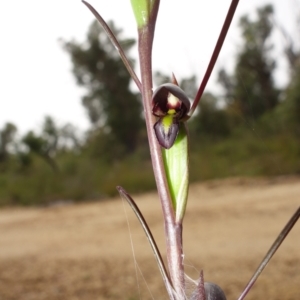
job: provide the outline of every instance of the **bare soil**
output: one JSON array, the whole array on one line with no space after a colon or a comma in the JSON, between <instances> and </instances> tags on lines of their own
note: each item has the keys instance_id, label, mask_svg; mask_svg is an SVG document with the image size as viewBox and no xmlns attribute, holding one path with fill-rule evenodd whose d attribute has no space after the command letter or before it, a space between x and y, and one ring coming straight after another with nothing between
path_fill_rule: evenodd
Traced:
<instances>
[{"instance_id":1,"label":"bare soil","mask_svg":"<svg viewBox=\"0 0 300 300\"><path fill-rule=\"evenodd\" d=\"M127 205L119 199L75 205L55 206L44 208L8 208L0 210L0 300L7 300L92 299L123 299L127 300L168 299L162 281L149 245L139 224ZM224 289L228 299L237 299L252 274L280 231L300 204L300 178L279 178L275 179L231 179L220 181L213 181L192 185L184 225L184 245L186 273L196 279L200 269L204 270L205 280L217 283ZM300 300L300 222L298 222L250 292L246 299ZM165 251L162 217L159 200L155 193L133 196L149 224L164 257Z\"/></svg>"}]
</instances>

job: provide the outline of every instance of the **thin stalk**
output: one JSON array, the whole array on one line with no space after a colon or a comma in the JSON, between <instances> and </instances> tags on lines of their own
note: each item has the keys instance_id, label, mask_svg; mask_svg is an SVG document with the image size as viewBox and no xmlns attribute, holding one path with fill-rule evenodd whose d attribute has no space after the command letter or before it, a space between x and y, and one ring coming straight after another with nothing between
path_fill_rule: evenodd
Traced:
<instances>
[{"instance_id":1,"label":"thin stalk","mask_svg":"<svg viewBox=\"0 0 300 300\"><path fill-rule=\"evenodd\" d=\"M225 39L232 20L236 9L239 2L239 0L232 0L231 4L230 6L225 20L215 47L208 66L205 74L196 95L190 111L189 114L191 116L198 105L199 102L204 91L211 74L222 47L223 43Z\"/></svg>"},{"instance_id":2,"label":"thin stalk","mask_svg":"<svg viewBox=\"0 0 300 300\"><path fill-rule=\"evenodd\" d=\"M158 266L162 275L166 287L171 300L175 300L173 297L173 289L171 281L168 273L165 267L161 254L150 229L140 210L135 202L132 198L122 187L118 186L117 189L121 196L125 199L132 209L139 221L146 235L152 249L155 257L157 261Z\"/></svg>"},{"instance_id":3,"label":"thin stalk","mask_svg":"<svg viewBox=\"0 0 300 300\"><path fill-rule=\"evenodd\" d=\"M239 300L243 300L250 290L256 281L259 276L266 266L275 253L290 231L298 220L300 216L300 207L299 207L278 236L265 256L256 271L252 277L241 295L238 299Z\"/></svg>"},{"instance_id":4,"label":"thin stalk","mask_svg":"<svg viewBox=\"0 0 300 300\"><path fill-rule=\"evenodd\" d=\"M92 5L87 2L83 0L82 1L89 9L93 14L95 17L99 22L109 38L119 53L120 56L124 64L132 78L135 82L137 86L141 93L142 89L141 83L140 81L133 69L124 52L121 46L117 40L115 36L105 21L101 16L94 8Z\"/></svg>"},{"instance_id":5,"label":"thin stalk","mask_svg":"<svg viewBox=\"0 0 300 300\"><path fill-rule=\"evenodd\" d=\"M156 138L153 127L156 120L152 113L152 89L153 85L152 80L152 47L155 28L155 23L159 6L159 0L157 0L153 7L149 22L138 30L139 40L139 54L142 82L142 93L146 124L150 150L155 179L159 195L161 202L164 219L168 263L171 280L176 294L176 299L185 299L184 292L184 273L182 259L183 255L182 248L182 227L175 224L175 217L165 172L164 167L161 149Z\"/></svg>"}]
</instances>

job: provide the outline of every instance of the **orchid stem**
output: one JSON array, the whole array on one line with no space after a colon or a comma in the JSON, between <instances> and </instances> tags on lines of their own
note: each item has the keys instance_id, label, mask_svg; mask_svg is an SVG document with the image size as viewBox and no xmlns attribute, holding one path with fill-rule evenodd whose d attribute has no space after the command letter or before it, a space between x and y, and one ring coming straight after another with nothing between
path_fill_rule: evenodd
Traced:
<instances>
[{"instance_id":1,"label":"orchid stem","mask_svg":"<svg viewBox=\"0 0 300 300\"><path fill-rule=\"evenodd\" d=\"M159 0L157 0L152 8L149 22L144 26L140 27L138 31L139 37L139 56L142 80L142 92L147 130L151 156L155 179L162 207L163 214L167 248L167 257L170 276L176 295L176 299L185 299L184 288L184 279L182 243L182 228L181 224L176 224L174 210L172 203L165 172L161 149L157 141L153 127L156 120L152 113L152 62L152 46L155 28L155 24L159 6Z\"/></svg>"}]
</instances>

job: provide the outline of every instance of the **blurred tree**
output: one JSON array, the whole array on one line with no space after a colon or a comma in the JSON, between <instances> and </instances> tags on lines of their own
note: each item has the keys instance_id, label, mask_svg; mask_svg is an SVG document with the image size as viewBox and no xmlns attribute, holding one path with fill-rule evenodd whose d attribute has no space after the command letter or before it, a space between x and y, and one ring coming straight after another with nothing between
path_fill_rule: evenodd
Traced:
<instances>
[{"instance_id":1,"label":"blurred tree","mask_svg":"<svg viewBox=\"0 0 300 300\"><path fill-rule=\"evenodd\" d=\"M47 151L48 147L47 141L42 137L41 136L37 136L33 131L29 131L23 138L22 141L29 149L32 153L34 153L38 155L45 160L47 164L51 167L54 172L58 172L58 167L55 162L54 160Z\"/></svg>"},{"instance_id":2,"label":"blurred tree","mask_svg":"<svg viewBox=\"0 0 300 300\"><path fill-rule=\"evenodd\" d=\"M43 138L46 142L44 151L47 152L52 158L56 153L58 148L59 130L51 116L46 116L44 120L44 121L42 129L42 136Z\"/></svg>"},{"instance_id":3,"label":"blurred tree","mask_svg":"<svg viewBox=\"0 0 300 300\"><path fill-rule=\"evenodd\" d=\"M3 129L1 130L0 131L0 162L6 160L8 156L8 147L11 142L13 142L14 139L17 131L17 127L14 124L10 123L6 123Z\"/></svg>"},{"instance_id":4,"label":"blurred tree","mask_svg":"<svg viewBox=\"0 0 300 300\"><path fill-rule=\"evenodd\" d=\"M292 36L285 30L283 26L278 25L279 28L284 38L284 51L287 60L289 64L290 76L290 81L284 95L284 100L281 106L278 111L279 117L284 125L287 127L289 131L295 134L299 137L300 135L300 16L299 5L296 11L296 28L297 36Z\"/></svg>"},{"instance_id":5,"label":"blurred tree","mask_svg":"<svg viewBox=\"0 0 300 300\"><path fill-rule=\"evenodd\" d=\"M69 123L67 123L61 128L60 129L60 135L59 148L62 149L71 149L77 151L79 151L81 147L81 143L79 138L77 134L78 130L75 126Z\"/></svg>"},{"instance_id":6,"label":"blurred tree","mask_svg":"<svg viewBox=\"0 0 300 300\"><path fill-rule=\"evenodd\" d=\"M295 44L296 44L292 37L285 32L284 33L285 39L284 52L288 61L290 70L293 76L293 72L297 72L296 68L300 63L300 51ZM298 43L300 39L298 38L297 37L297 41ZM299 31L300 29L300 21L299 23ZM283 33L283 28L282 31Z\"/></svg>"},{"instance_id":7,"label":"blurred tree","mask_svg":"<svg viewBox=\"0 0 300 300\"><path fill-rule=\"evenodd\" d=\"M295 10L295 24L296 30L294 31L298 34L296 36L292 36L285 28L283 24L279 24L279 22L275 20L277 27L281 33L284 39L283 41L284 51L290 70L292 76L296 73L298 72L297 67L299 66L300 62L300 12L299 7L298 5L298 9Z\"/></svg>"},{"instance_id":8,"label":"blurred tree","mask_svg":"<svg viewBox=\"0 0 300 300\"><path fill-rule=\"evenodd\" d=\"M36 135L33 131L30 131L23 137L22 142L28 147L30 151L38 155L44 159L50 166L53 170L53 171L58 172L59 170L54 158L58 148L59 130L53 119L49 116L46 116L42 127L42 132L40 136ZM26 155L23 156L26 157Z\"/></svg>"},{"instance_id":9,"label":"blurred tree","mask_svg":"<svg viewBox=\"0 0 300 300\"><path fill-rule=\"evenodd\" d=\"M220 70L219 75L219 81L224 88L226 101L231 104L242 112L245 117L257 118L267 111L271 110L277 105L279 96L279 91L275 86L273 78L273 72L275 68L275 62L270 56L271 45L269 39L273 29L272 17L273 13L273 6L267 5L257 10L257 20L253 21L249 20L248 16L243 16L240 20L240 27L242 31L243 44L237 56L237 60L233 76L228 75L224 69Z\"/></svg>"},{"instance_id":10,"label":"blurred tree","mask_svg":"<svg viewBox=\"0 0 300 300\"><path fill-rule=\"evenodd\" d=\"M230 127L229 116L225 110L218 108L218 100L212 93L207 92L203 94L200 102L199 109L198 113L192 118L191 122L191 126L192 134L196 134L197 136L202 135L206 136L213 139L230 135Z\"/></svg>"},{"instance_id":11,"label":"blurred tree","mask_svg":"<svg viewBox=\"0 0 300 300\"><path fill-rule=\"evenodd\" d=\"M277 109L275 117L281 124L285 130L296 135L299 139L300 135L300 66L298 63L293 69L293 75L291 80L285 92L284 96L284 100L281 105Z\"/></svg>"},{"instance_id":12,"label":"blurred tree","mask_svg":"<svg viewBox=\"0 0 300 300\"><path fill-rule=\"evenodd\" d=\"M73 65L73 73L79 85L85 87L87 93L82 97L82 102L88 113L91 122L95 129L104 128L99 131L107 135L109 140L117 141L124 148L126 152L131 152L136 148L138 135L143 123L141 118L142 106L138 95L130 90L130 86L131 78L117 52L104 31L100 26L97 21L94 21L89 28L87 35L87 40L83 43L79 43L75 41L63 42L63 47L70 55ZM119 41L128 57L128 52L135 43L134 39L122 39L121 34L121 30L116 29L112 21L109 25ZM108 145L108 149L112 150L112 145Z\"/></svg>"}]
</instances>

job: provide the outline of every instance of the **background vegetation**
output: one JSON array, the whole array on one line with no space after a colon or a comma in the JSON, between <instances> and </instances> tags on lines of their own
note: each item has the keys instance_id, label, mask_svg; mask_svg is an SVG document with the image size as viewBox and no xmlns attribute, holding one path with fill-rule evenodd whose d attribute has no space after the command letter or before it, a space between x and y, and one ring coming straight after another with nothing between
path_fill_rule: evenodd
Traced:
<instances>
[{"instance_id":1,"label":"background vegetation","mask_svg":"<svg viewBox=\"0 0 300 300\"><path fill-rule=\"evenodd\" d=\"M15 124L7 123L0 131L0 205L44 205L58 201L77 201L99 199L116 194L115 185L121 185L131 192L141 192L155 188L148 148L147 138L143 118L140 95L130 89L131 79L117 53L98 24L94 21L90 26L85 42L63 41L62 48L68 53L73 64L73 72L78 85L82 86L86 92L82 99L82 103L88 114L91 124L90 130L83 135L79 134L71 123L60 127L50 115L46 117L40 130L32 130L20 138ZM288 37L283 28L275 24L272 6L268 5L257 10L256 18L251 19L247 16L240 18L240 26L242 42L235 60L235 67L231 73L224 69L219 70L219 82L225 92L220 96L208 92L203 96L198 113L189 122L191 144L190 155L192 180L202 180L232 176L273 176L300 173L300 50L296 46L300 37ZM276 68L276 57L272 56L271 34L275 30L282 32L283 46L282 51L289 65L289 84L282 90L275 85L274 74ZM192 99L195 94L198 82L195 76L181 80L180 85ZM111 23L111 27L123 46L127 54L136 41L132 39L122 39L120 30ZM158 72L154 75L156 83L160 84L169 80L167 75Z\"/></svg>"}]
</instances>

